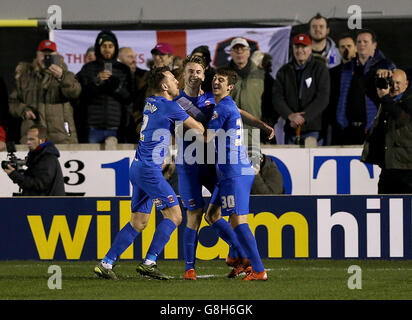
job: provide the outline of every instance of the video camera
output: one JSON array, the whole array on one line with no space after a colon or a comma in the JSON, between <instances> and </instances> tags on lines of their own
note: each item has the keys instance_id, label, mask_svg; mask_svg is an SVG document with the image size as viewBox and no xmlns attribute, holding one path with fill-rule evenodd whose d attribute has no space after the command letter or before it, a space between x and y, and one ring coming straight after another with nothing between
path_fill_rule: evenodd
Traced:
<instances>
[{"instance_id":1,"label":"video camera","mask_svg":"<svg viewBox=\"0 0 412 320\"><path fill-rule=\"evenodd\" d=\"M376 88L381 89L388 89L388 86L391 90L393 87L393 82L392 77L385 77L387 78L378 77L376 74L375 80L375 84Z\"/></svg>"},{"instance_id":2,"label":"video camera","mask_svg":"<svg viewBox=\"0 0 412 320\"><path fill-rule=\"evenodd\" d=\"M16 171L24 171L23 166L27 165L26 164L26 159L21 159L17 158L15 154L16 150L14 142L7 142L6 144L8 155L7 153L8 160L1 161L1 165L2 169L7 169L9 165L13 167Z\"/></svg>"}]
</instances>

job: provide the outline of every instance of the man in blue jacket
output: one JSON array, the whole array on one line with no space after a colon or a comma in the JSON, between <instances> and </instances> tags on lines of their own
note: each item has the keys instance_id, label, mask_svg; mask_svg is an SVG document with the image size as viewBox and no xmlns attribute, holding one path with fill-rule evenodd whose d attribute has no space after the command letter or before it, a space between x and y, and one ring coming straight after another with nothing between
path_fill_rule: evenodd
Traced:
<instances>
[{"instance_id":1,"label":"man in blue jacket","mask_svg":"<svg viewBox=\"0 0 412 320\"><path fill-rule=\"evenodd\" d=\"M392 61L386 58L382 52L377 47L377 41L375 33L371 30L367 29L363 29L358 32L356 40L357 53L356 57L342 67L340 86L340 91L336 114L336 118L339 128L340 141L344 145L354 145L363 144L367 133L370 129L377 112L377 106L379 102L379 98L377 95L375 83L375 75L378 69L385 69L394 70L395 66Z\"/></svg>"}]
</instances>

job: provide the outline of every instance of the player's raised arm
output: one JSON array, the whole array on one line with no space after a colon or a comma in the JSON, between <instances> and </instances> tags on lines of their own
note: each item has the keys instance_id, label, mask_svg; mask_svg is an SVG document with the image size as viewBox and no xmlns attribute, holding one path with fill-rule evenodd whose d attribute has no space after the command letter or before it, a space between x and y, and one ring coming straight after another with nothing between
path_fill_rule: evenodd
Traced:
<instances>
[{"instance_id":1,"label":"player's raised arm","mask_svg":"<svg viewBox=\"0 0 412 320\"><path fill-rule=\"evenodd\" d=\"M262 130L268 135L268 139L270 140L274 137L275 133L274 129L264 122L251 114L244 110L239 108L240 113L243 121L246 124Z\"/></svg>"},{"instance_id":2,"label":"player's raised arm","mask_svg":"<svg viewBox=\"0 0 412 320\"><path fill-rule=\"evenodd\" d=\"M193 117L189 116L183 123L185 129L194 129L199 131L199 134L202 134L203 136L205 129L201 122L195 120Z\"/></svg>"}]
</instances>

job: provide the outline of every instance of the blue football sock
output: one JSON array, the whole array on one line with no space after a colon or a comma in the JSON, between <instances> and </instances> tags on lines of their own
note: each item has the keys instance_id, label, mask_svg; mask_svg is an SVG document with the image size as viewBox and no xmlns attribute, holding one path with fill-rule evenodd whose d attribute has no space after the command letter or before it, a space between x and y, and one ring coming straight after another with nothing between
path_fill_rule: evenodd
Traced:
<instances>
[{"instance_id":1,"label":"blue football sock","mask_svg":"<svg viewBox=\"0 0 412 320\"><path fill-rule=\"evenodd\" d=\"M169 219L163 219L161 223L157 227L150 246L146 256L146 259L156 262L158 256L163 250L165 246L169 240L171 235L176 228L176 225Z\"/></svg>"},{"instance_id":2,"label":"blue football sock","mask_svg":"<svg viewBox=\"0 0 412 320\"><path fill-rule=\"evenodd\" d=\"M247 223L244 223L237 226L234 230L238 238L240 243L244 249L251 263L253 270L258 273L264 271L264 267L260 257L255 238L254 237Z\"/></svg>"},{"instance_id":3,"label":"blue football sock","mask_svg":"<svg viewBox=\"0 0 412 320\"><path fill-rule=\"evenodd\" d=\"M103 259L104 262L108 263L113 265L114 263L119 257L134 241L137 236L138 236L139 232L134 229L129 222L122 228L116 236L114 241L110 249L106 255Z\"/></svg>"},{"instance_id":4,"label":"blue football sock","mask_svg":"<svg viewBox=\"0 0 412 320\"><path fill-rule=\"evenodd\" d=\"M235 256L231 256L232 258L241 257L247 257L246 253L245 252L241 246L237 237L235 233L228 222L225 219L221 218L219 220L214 223L210 225L215 231L219 237L225 241L229 246L229 252Z\"/></svg>"},{"instance_id":5,"label":"blue football sock","mask_svg":"<svg viewBox=\"0 0 412 320\"><path fill-rule=\"evenodd\" d=\"M239 255L238 251L233 248L234 247L229 247L229 253L228 255L229 257L234 259L239 257Z\"/></svg>"},{"instance_id":6,"label":"blue football sock","mask_svg":"<svg viewBox=\"0 0 412 320\"><path fill-rule=\"evenodd\" d=\"M183 240L184 253L185 263L185 271L191 269L195 269L196 251L198 240L198 231L196 230L190 229L190 228L186 226L184 231Z\"/></svg>"}]
</instances>

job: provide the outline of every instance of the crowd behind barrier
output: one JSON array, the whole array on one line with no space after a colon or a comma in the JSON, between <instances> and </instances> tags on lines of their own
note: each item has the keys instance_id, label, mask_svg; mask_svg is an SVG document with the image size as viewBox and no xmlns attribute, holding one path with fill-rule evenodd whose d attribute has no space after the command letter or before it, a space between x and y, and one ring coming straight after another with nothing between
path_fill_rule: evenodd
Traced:
<instances>
[{"instance_id":1,"label":"crowd behind barrier","mask_svg":"<svg viewBox=\"0 0 412 320\"><path fill-rule=\"evenodd\" d=\"M291 48L290 61L281 67L274 78L270 73L272 65L271 56L256 49L253 43L240 37L231 42L229 67L237 72L239 80L231 94L240 109L247 111L270 126L280 128L276 139L271 140L262 132L260 142L269 145L297 144L303 146L324 146L365 145L365 154L362 161L379 165L384 171L386 178L395 174L397 178L388 185L395 185L401 179L403 187L396 189L399 193L412 192L411 186L412 158L412 111L409 86L411 70L398 70L395 63L379 49L379 36L369 29L357 30L356 34L349 30L334 40L330 36L329 20L317 13L308 23L308 30L291 38ZM149 71L137 68L137 54L129 47L120 48L114 32L101 31L85 54L85 64L77 75L71 72L58 52L56 43L47 39L40 42L32 62L20 62L15 69L15 88L6 88L4 80L0 78L0 151L6 151L6 141L25 145L27 131L35 123L47 128L48 141L57 144L90 143L90 148L106 141L106 148L111 145L134 144L138 141L140 129L144 124L142 114L145 101L154 91L148 84ZM166 42L160 42L151 50L152 58L147 64L149 69L168 65L183 89L183 57L178 56L172 45ZM190 54L203 56L207 63L203 90L209 90L214 71L208 46L198 46ZM256 143L255 137L249 136L249 155L261 161L260 143ZM395 189L381 187L379 192L388 192ZM251 129L246 123L244 129ZM252 130L244 130L249 135ZM371 160L371 155L378 155Z\"/></svg>"}]
</instances>

